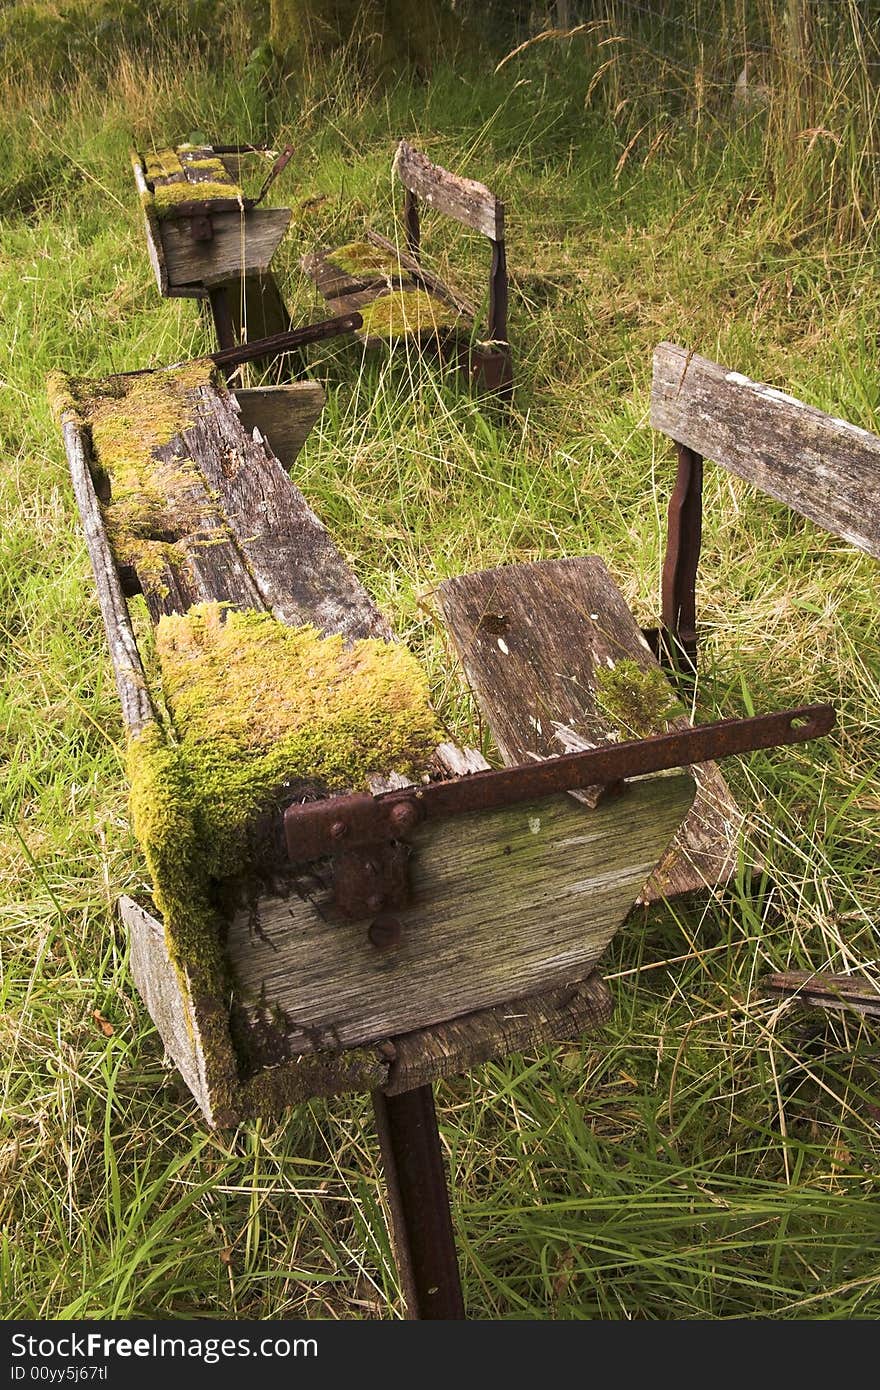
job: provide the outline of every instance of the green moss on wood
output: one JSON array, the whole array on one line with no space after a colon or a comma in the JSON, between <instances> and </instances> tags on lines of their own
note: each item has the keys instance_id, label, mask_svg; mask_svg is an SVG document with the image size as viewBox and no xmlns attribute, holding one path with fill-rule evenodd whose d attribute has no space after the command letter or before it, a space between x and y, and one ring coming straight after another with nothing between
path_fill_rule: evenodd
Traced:
<instances>
[{"instance_id":1,"label":"green moss on wood","mask_svg":"<svg viewBox=\"0 0 880 1390\"><path fill-rule=\"evenodd\" d=\"M171 546L189 521L194 528L205 514L205 489L198 468L188 456L181 435L193 422L198 390L213 383L216 371L210 360L200 360L178 368L96 381L59 377L50 383L50 397L56 410L73 409L91 429L93 454L97 468L109 479L111 495L101 506L108 537L117 564L134 566L142 580L151 573L157 575L180 558ZM173 440L181 440L179 448L167 451ZM166 450L168 456L159 459L156 452Z\"/></svg>"},{"instance_id":2,"label":"green moss on wood","mask_svg":"<svg viewBox=\"0 0 880 1390\"><path fill-rule=\"evenodd\" d=\"M144 160L146 176L149 181L153 182L158 179L166 179L182 175L184 171L176 150L170 147L166 147L147 153Z\"/></svg>"},{"instance_id":3,"label":"green moss on wood","mask_svg":"<svg viewBox=\"0 0 880 1390\"><path fill-rule=\"evenodd\" d=\"M241 199L243 195L241 188L230 181L225 183L209 180L203 180L196 183L179 182L160 184L155 187L153 198L157 214L160 217L172 215L180 203L205 202L222 199L229 200Z\"/></svg>"},{"instance_id":4,"label":"green moss on wood","mask_svg":"<svg viewBox=\"0 0 880 1390\"><path fill-rule=\"evenodd\" d=\"M163 616L157 629L156 640L165 698L172 716L204 830L209 872L223 877L246 869L248 857L247 831L259 815L284 798L285 786L302 781L327 791L366 787L368 774L395 770L411 774L423 770L440 736L430 704L424 672L404 646L366 639L346 648L340 635L323 639L313 627L290 628L263 612L224 612L217 603L196 606L185 615Z\"/></svg>"},{"instance_id":5,"label":"green moss on wood","mask_svg":"<svg viewBox=\"0 0 880 1390\"><path fill-rule=\"evenodd\" d=\"M334 267L354 277L393 277L401 275L398 258L391 253L364 241L347 243L329 253L326 258L327 262Z\"/></svg>"},{"instance_id":6,"label":"green moss on wood","mask_svg":"<svg viewBox=\"0 0 880 1390\"><path fill-rule=\"evenodd\" d=\"M360 337L392 339L410 335L423 334L456 327L459 317L455 310L423 290L397 290L380 296L359 309L363 319Z\"/></svg>"},{"instance_id":7,"label":"green moss on wood","mask_svg":"<svg viewBox=\"0 0 880 1390\"><path fill-rule=\"evenodd\" d=\"M652 666L644 667L632 659L622 659L613 668L599 667L596 673L596 696L599 707L610 719L624 738L643 738L655 733L666 731L668 721L685 711L659 667Z\"/></svg>"}]
</instances>

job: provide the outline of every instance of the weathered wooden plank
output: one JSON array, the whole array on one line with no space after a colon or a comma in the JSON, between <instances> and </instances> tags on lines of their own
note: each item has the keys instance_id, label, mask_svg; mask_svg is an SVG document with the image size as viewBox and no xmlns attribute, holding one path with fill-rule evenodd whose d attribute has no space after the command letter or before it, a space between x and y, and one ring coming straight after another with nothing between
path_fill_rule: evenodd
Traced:
<instances>
[{"instance_id":1,"label":"weathered wooden plank","mask_svg":"<svg viewBox=\"0 0 880 1390\"><path fill-rule=\"evenodd\" d=\"M506 763L512 764L688 725L682 713L657 722L652 706L629 713L606 680L620 662L629 662L653 681L661 680L659 668L601 558L592 555L493 569L448 580L438 588L439 602L466 674ZM736 867L738 841L743 819L716 764L693 767L698 788L694 807L638 897L648 903L727 881Z\"/></svg>"},{"instance_id":2,"label":"weathered wooden plank","mask_svg":"<svg viewBox=\"0 0 880 1390\"><path fill-rule=\"evenodd\" d=\"M332 300L366 290L379 290L390 287L414 287L415 283L410 275L402 270L393 247L389 245L389 250L394 258L395 264L392 270L351 272L334 263L334 250L326 248L319 248L303 257L301 263L302 269L314 283L325 299Z\"/></svg>"},{"instance_id":3,"label":"weathered wooden plank","mask_svg":"<svg viewBox=\"0 0 880 1390\"><path fill-rule=\"evenodd\" d=\"M315 871L301 877L294 893L243 905L231 922L226 945L237 1008L258 1019L267 1010L283 1022L290 1051L309 1050L315 1037L346 1046L367 1044L530 994L576 983L587 976L612 939L694 800L694 779L685 773L633 782L622 794L588 810L564 796L497 811L467 815L419 827L411 837L412 904L396 913L402 925L400 945L380 953L367 938L368 921L353 923L340 917Z\"/></svg>"},{"instance_id":4,"label":"weathered wooden plank","mask_svg":"<svg viewBox=\"0 0 880 1390\"><path fill-rule=\"evenodd\" d=\"M650 420L653 426L678 442L726 468L814 522L868 553L880 558L880 438L841 419L830 416L782 392L751 380L669 342L655 348Z\"/></svg>"},{"instance_id":5,"label":"weathered wooden plank","mask_svg":"<svg viewBox=\"0 0 880 1390\"><path fill-rule=\"evenodd\" d=\"M266 272L289 223L291 215L290 209L261 207L250 210L211 212L210 217L213 235L208 240L196 240L190 233L189 219L162 218L160 226L169 285L175 293L182 287L209 287L235 280L240 276Z\"/></svg>"},{"instance_id":6,"label":"weathered wooden plank","mask_svg":"<svg viewBox=\"0 0 880 1390\"><path fill-rule=\"evenodd\" d=\"M63 409L61 415L62 434L105 629L125 726L130 736L138 735L156 717L115 561L108 542L92 478L87 437L73 409Z\"/></svg>"},{"instance_id":7,"label":"weathered wooden plank","mask_svg":"<svg viewBox=\"0 0 880 1390\"><path fill-rule=\"evenodd\" d=\"M160 294L164 297L169 295L168 272L163 249L161 234L152 195L147 185L142 158L137 152L131 151L131 160L134 177L144 220L148 252Z\"/></svg>"},{"instance_id":8,"label":"weathered wooden plank","mask_svg":"<svg viewBox=\"0 0 880 1390\"><path fill-rule=\"evenodd\" d=\"M481 183L455 175L430 161L403 138L398 145L393 168L405 187L436 209L495 241L504 240L504 205Z\"/></svg>"},{"instance_id":9,"label":"weathered wooden plank","mask_svg":"<svg viewBox=\"0 0 880 1390\"><path fill-rule=\"evenodd\" d=\"M535 995L519 999L391 1040L391 1064L388 1082L383 1088L387 1094L394 1094L476 1067L493 1058L544 1046L550 1042L575 1041L592 1032L610 1016L614 1001L600 973L594 972L581 981Z\"/></svg>"},{"instance_id":10,"label":"weathered wooden plank","mask_svg":"<svg viewBox=\"0 0 880 1390\"><path fill-rule=\"evenodd\" d=\"M325 394L319 383L303 382L277 386L243 389L234 392L244 427L251 434L256 427L284 468L289 471L312 427L323 409Z\"/></svg>"},{"instance_id":11,"label":"weathered wooden plank","mask_svg":"<svg viewBox=\"0 0 880 1390\"><path fill-rule=\"evenodd\" d=\"M805 1004L843 1012L850 1009L867 1016L880 1017L880 988L873 982L860 977L802 970L769 973L761 979L761 985L766 991Z\"/></svg>"},{"instance_id":12,"label":"weathered wooden plank","mask_svg":"<svg viewBox=\"0 0 880 1390\"><path fill-rule=\"evenodd\" d=\"M129 897L124 895L118 899L117 906L120 917L127 930L130 944L130 965L135 985L161 1037L166 1053L196 1100L209 1125L230 1123L237 1117L233 1115L218 1115L215 1110L198 1014L193 1008L190 996L168 953L163 925Z\"/></svg>"}]
</instances>

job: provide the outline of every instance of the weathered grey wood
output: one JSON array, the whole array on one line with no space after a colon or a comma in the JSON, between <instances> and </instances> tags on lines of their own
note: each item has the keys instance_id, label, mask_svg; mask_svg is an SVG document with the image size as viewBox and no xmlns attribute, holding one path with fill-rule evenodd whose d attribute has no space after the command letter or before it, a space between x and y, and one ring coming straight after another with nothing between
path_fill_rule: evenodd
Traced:
<instances>
[{"instance_id":1,"label":"weathered grey wood","mask_svg":"<svg viewBox=\"0 0 880 1390\"><path fill-rule=\"evenodd\" d=\"M438 590L440 605L466 674L506 763L514 764L631 737L663 729L624 729L602 708L597 693L597 673L625 659L645 672L659 668L603 561L594 555L493 569L448 580ZM698 789L693 808L640 894L639 901L650 902L727 881L736 867L738 841L743 819L716 764L694 766ZM682 714L665 722L670 729L688 727Z\"/></svg>"},{"instance_id":2,"label":"weathered grey wood","mask_svg":"<svg viewBox=\"0 0 880 1390\"><path fill-rule=\"evenodd\" d=\"M208 240L196 240L189 234L188 219L162 218L159 223L170 289L176 294L181 287L210 287L232 281L238 277L265 272L289 224L291 213L289 209L260 207L248 210L213 212L209 215L214 235Z\"/></svg>"},{"instance_id":3,"label":"weathered grey wood","mask_svg":"<svg viewBox=\"0 0 880 1390\"><path fill-rule=\"evenodd\" d=\"M481 183L455 175L430 161L403 138L399 143L394 161L394 169L404 186L433 207L474 230L496 241L504 240L504 205Z\"/></svg>"},{"instance_id":4,"label":"weathered grey wood","mask_svg":"<svg viewBox=\"0 0 880 1390\"><path fill-rule=\"evenodd\" d=\"M286 385L236 390L233 394L238 404L243 425L250 434L256 427L285 470L289 471L312 427L323 409L326 394L318 383L305 382Z\"/></svg>"},{"instance_id":5,"label":"weathered grey wood","mask_svg":"<svg viewBox=\"0 0 880 1390\"><path fill-rule=\"evenodd\" d=\"M373 290L377 294L385 288L415 288L415 282L409 274L403 272L399 265L394 273L365 273L358 275L344 270L333 263L333 249L319 248L302 258L301 266L326 300L333 300L366 290ZM392 253L396 258L396 250L388 244Z\"/></svg>"},{"instance_id":6,"label":"weathered grey wood","mask_svg":"<svg viewBox=\"0 0 880 1390\"><path fill-rule=\"evenodd\" d=\"M137 152L131 151L131 161L135 182L144 220L148 252L160 294L164 297L169 294L168 269L166 264L159 225L152 194L147 185L142 158Z\"/></svg>"},{"instance_id":7,"label":"weathered grey wood","mask_svg":"<svg viewBox=\"0 0 880 1390\"><path fill-rule=\"evenodd\" d=\"M462 1016L450 1022L392 1039L393 1057L385 1093L394 1094L476 1067L493 1058L546 1045L550 1042L577 1041L592 1032L610 1016L613 1006L612 994L597 971L581 981L532 996L514 1000L488 1010Z\"/></svg>"},{"instance_id":8,"label":"weathered grey wood","mask_svg":"<svg viewBox=\"0 0 880 1390\"><path fill-rule=\"evenodd\" d=\"M72 410L62 412L61 422L62 434L105 629L125 726L130 736L138 734L156 718L116 565L107 538L91 474L87 437L80 421Z\"/></svg>"},{"instance_id":9,"label":"weathered grey wood","mask_svg":"<svg viewBox=\"0 0 880 1390\"><path fill-rule=\"evenodd\" d=\"M782 392L752 380L671 343L662 343L655 349L650 424L678 442L725 467L814 522L868 553L880 558L880 438L841 419L830 416Z\"/></svg>"},{"instance_id":10,"label":"weathered grey wood","mask_svg":"<svg viewBox=\"0 0 880 1390\"><path fill-rule=\"evenodd\" d=\"M843 1012L851 1009L866 1016L880 1017L880 989L872 982L859 977L801 970L769 973L761 981L762 987L769 992L805 1004Z\"/></svg>"},{"instance_id":11,"label":"weathered grey wood","mask_svg":"<svg viewBox=\"0 0 880 1390\"><path fill-rule=\"evenodd\" d=\"M289 1050L309 1050L315 1036L345 1046L367 1044L537 992L574 984L587 976L612 939L694 800L694 779L683 773L636 781L620 795L589 811L564 796L498 811L468 815L421 826L411 836L412 905L395 913L403 926L400 945L379 953L367 937L369 921L352 923L340 918L315 872L302 878L295 893L244 905L231 921L226 946L237 1008L258 1019L267 1010L284 1021Z\"/></svg>"},{"instance_id":12,"label":"weathered grey wood","mask_svg":"<svg viewBox=\"0 0 880 1390\"><path fill-rule=\"evenodd\" d=\"M233 1116L217 1116L209 1083L205 1049L202 1042L198 1015L175 967L168 954L163 925L127 895L118 898L117 908L128 933L130 945L130 966L135 984L161 1037L166 1053L196 1100L208 1124L228 1123Z\"/></svg>"}]
</instances>

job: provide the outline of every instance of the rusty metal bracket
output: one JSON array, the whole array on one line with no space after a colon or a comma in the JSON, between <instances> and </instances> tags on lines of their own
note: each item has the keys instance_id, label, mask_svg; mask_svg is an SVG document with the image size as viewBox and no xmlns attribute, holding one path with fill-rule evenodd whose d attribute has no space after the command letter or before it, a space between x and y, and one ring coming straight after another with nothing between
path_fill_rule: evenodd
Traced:
<instances>
[{"instance_id":1,"label":"rusty metal bracket","mask_svg":"<svg viewBox=\"0 0 880 1390\"><path fill-rule=\"evenodd\" d=\"M383 946L392 944L399 931L387 912L405 905L409 895L406 836L425 820L498 809L585 787L614 785L630 778L762 749L804 742L829 732L836 720L832 706L821 703L752 717L726 720L503 769L480 772L379 795L355 794L290 806L284 814L287 851L293 863L305 863L332 855L334 863L334 897L339 909L351 918L384 917Z\"/></svg>"}]
</instances>

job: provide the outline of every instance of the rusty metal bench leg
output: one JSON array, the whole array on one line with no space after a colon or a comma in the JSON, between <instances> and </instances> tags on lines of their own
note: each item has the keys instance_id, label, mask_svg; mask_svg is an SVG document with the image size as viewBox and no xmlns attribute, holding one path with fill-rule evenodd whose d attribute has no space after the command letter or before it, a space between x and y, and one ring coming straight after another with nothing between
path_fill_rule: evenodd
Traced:
<instances>
[{"instance_id":1,"label":"rusty metal bench leg","mask_svg":"<svg viewBox=\"0 0 880 1390\"><path fill-rule=\"evenodd\" d=\"M444 1166L440 1146L432 1086L428 1084L392 1097L378 1091L371 1092L392 1216L392 1237L405 1297L408 1319L463 1319L465 1315Z\"/></svg>"}]
</instances>

